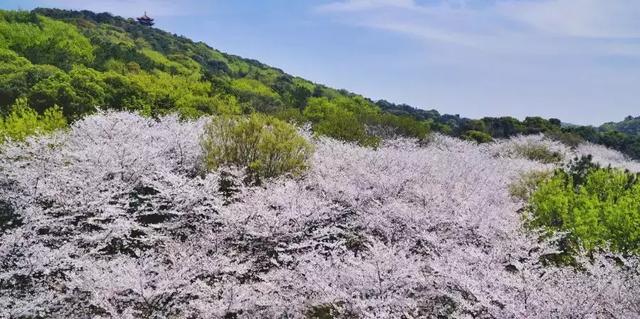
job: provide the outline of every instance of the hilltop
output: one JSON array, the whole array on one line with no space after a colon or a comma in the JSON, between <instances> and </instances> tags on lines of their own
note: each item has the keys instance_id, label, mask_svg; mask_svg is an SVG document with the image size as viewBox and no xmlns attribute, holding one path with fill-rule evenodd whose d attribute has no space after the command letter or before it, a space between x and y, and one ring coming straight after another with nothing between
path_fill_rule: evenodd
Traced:
<instances>
[{"instance_id":1,"label":"hilltop","mask_svg":"<svg viewBox=\"0 0 640 319\"><path fill-rule=\"evenodd\" d=\"M640 117L627 116L623 121L617 122L609 122L602 125L599 129L606 131L616 131L630 135L636 136L640 136Z\"/></svg>"}]
</instances>

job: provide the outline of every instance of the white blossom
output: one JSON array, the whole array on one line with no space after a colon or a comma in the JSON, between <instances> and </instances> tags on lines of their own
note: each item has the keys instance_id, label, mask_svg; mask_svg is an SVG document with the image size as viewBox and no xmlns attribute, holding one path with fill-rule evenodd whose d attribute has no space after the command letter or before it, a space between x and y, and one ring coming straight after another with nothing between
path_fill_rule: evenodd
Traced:
<instances>
[{"instance_id":1,"label":"white blossom","mask_svg":"<svg viewBox=\"0 0 640 319\"><path fill-rule=\"evenodd\" d=\"M588 145L572 150L539 136L514 138L485 146L435 134L425 146L406 139L389 140L376 149L305 135L317 148L308 171L299 178L281 177L257 186L243 187L241 171L204 172L200 166L201 152L199 141L206 119L188 123L171 116L155 120L124 112L96 114L74 123L67 131L3 145L0 154L0 204L4 220L13 220L0 226L0 317L135 318L302 317L327 313L337 317L388 318L453 317L466 318L640 318L640 281L637 258L606 253L578 256L579 267L543 265L542 258L557 252L552 240L543 240L533 231L523 229L522 203L510 197L508 187L524 171L552 169L564 163L542 164L513 154L513 144L540 143L570 159L575 155L590 153L600 163L637 170L638 164L605 149ZM222 181L233 186L235 192L223 192L220 188Z\"/></svg>"}]
</instances>

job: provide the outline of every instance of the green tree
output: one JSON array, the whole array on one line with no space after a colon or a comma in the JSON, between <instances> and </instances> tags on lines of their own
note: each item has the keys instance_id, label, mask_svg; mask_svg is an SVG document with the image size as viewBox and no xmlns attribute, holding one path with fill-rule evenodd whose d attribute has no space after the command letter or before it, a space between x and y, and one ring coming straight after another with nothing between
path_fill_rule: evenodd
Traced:
<instances>
[{"instance_id":1,"label":"green tree","mask_svg":"<svg viewBox=\"0 0 640 319\"><path fill-rule=\"evenodd\" d=\"M60 108L55 106L46 110L43 115L40 115L34 110L28 106L28 100L25 98L19 98L11 108L11 112L6 117L0 121L0 134L4 139L23 140L30 135L49 132L66 127L66 121Z\"/></svg>"},{"instance_id":2,"label":"green tree","mask_svg":"<svg viewBox=\"0 0 640 319\"><path fill-rule=\"evenodd\" d=\"M319 98L310 98L303 113L304 116L313 123L314 132L342 140L356 142L362 145L376 145L377 139L367 135L365 127L358 119L355 114L346 108L342 107L325 97Z\"/></svg>"},{"instance_id":3,"label":"green tree","mask_svg":"<svg viewBox=\"0 0 640 319\"><path fill-rule=\"evenodd\" d=\"M487 131L492 137L499 138L506 138L522 133L524 130L524 126L516 119L512 117L502 117L498 118L486 117L481 120L484 122Z\"/></svg>"},{"instance_id":4,"label":"green tree","mask_svg":"<svg viewBox=\"0 0 640 319\"><path fill-rule=\"evenodd\" d=\"M270 113L276 112L283 106L279 96L276 92L266 85L258 80L247 78L243 78L231 81L231 89L238 97L240 101L248 112L255 111Z\"/></svg>"},{"instance_id":5,"label":"green tree","mask_svg":"<svg viewBox=\"0 0 640 319\"><path fill-rule=\"evenodd\" d=\"M613 251L629 253L640 253L640 185L638 175L612 168L601 168L590 163L587 158L574 162L568 171L557 170L552 177L541 181L530 199L531 216L530 226L546 228L551 232L561 231L567 232L570 245L566 248L571 252L581 247L587 250L592 250L610 247Z\"/></svg>"},{"instance_id":6,"label":"green tree","mask_svg":"<svg viewBox=\"0 0 640 319\"><path fill-rule=\"evenodd\" d=\"M288 173L296 175L301 173L307 168L309 159L313 150L312 146L300 135L295 127L280 120L266 115L258 114L252 114L246 117L234 116L217 116L207 126L201 144L204 151L204 163L206 168L210 170L216 170L224 166L233 166L246 168L256 181L266 178L270 178Z\"/></svg>"},{"instance_id":7,"label":"green tree","mask_svg":"<svg viewBox=\"0 0 640 319\"><path fill-rule=\"evenodd\" d=\"M80 33L75 26L28 12L19 12L1 11L0 16L0 36L5 39L7 47L26 57L35 64L50 64L68 70L75 64L87 64L94 60L93 48L89 40Z\"/></svg>"},{"instance_id":8,"label":"green tree","mask_svg":"<svg viewBox=\"0 0 640 319\"><path fill-rule=\"evenodd\" d=\"M484 132L474 130L470 130L465 133L462 137L463 139L471 141L474 141L478 143L486 143L491 142L493 141L492 137L488 134Z\"/></svg>"}]
</instances>

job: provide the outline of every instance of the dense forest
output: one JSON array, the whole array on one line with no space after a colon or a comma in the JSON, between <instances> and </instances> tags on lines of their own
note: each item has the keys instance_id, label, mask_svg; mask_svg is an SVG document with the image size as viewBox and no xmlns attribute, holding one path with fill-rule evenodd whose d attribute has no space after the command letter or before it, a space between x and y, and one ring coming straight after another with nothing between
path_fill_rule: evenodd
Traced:
<instances>
[{"instance_id":1,"label":"dense forest","mask_svg":"<svg viewBox=\"0 0 640 319\"><path fill-rule=\"evenodd\" d=\"M406 105L398 105L385 101L376 102L382 109L394 114L403 115L409 115L415 119L428 120L433 130L445 134L481 142L488 142L498 138L507 138L519 135L538 134L542 133L553 139L561 142L569 146L574 146L585 141L606 146L617 150L634 159L640 159L640 118L627 117L624 121L616 123L606 123L598 127L563 124L559 119L546 119L539 117L528 117L521 121L515 118L507 116L503 117L486 117L479 119L469 119L455 115L441 114L434 110L426 111Z\"/></svg>"},{"instance_id":2,"label":"dense forest","mask_svg":"<svg viewBox=\"0 0 640 319\"><path fill-rule=\"evenodd\" d=\"M384 112L368 99L345 91L332 89L285 73L256 61L222 53L202 43L195 43L187 39L119 17L105 13L97 14L86 11L78 12L50 9L37 9L31 12L0 12L0 56L1 62L0 103L5 116L9 116L13 105L20 99L25 99L29 107L41 114L53 107L59 108L69 123L102 108L135 111L148 116L157 116L177 112L184 118L194 118L207 114L243 114L259 112L298 123L311 122L318 133L364 144L375 144L384 134L396 134L423 138L429 130L429 123L412 117Z\"/></svg>"},{"instance_id":3,"label":"dense forest","mask_svg":"<svg viewBox=\"0 0 640 319\"><path fill-rule=\"evenodd\" d=\"M367 98L342 90L337 90L290 75L256 61L227 54L180 36L139 24L133 20L102 13L53 9L37 9L30 12L0 11L0 75L0 108L9 128L3 133L21 137L19 114L27 111L22 106L26 105L41 116L52 107L62 114L68 123L102 108L136 111L149 116L157 116L177 112L184 118L194 118L207 114L243 114L261 112L298 124L310 122L317 133L366 145L376 145L382 137L401 136L424 138L430 130L479 142L489 142L496 138L506 138L522 134L545 134L570 145L585 141L606 145L635 158L640 158L640 139L637 122L630 118L619 125L607 124L599 128L575 126L564 127L560 120L529 117L522 121L511 117L472 119L391 103L383 100L375 102ZM51 127L49 123L29 127Z\"/></svg>"},{"instance_id":4,"label":"dense forest","mask_svg":"<svg viewBox=\"0 0 640 319\"><path fill-rule=\"evenodd\" d=\"M109 13L39 9L32 11L0 11L0 318L318 318L640 318L640 166L640 124L640 117L595 127L569 125L557 119L507 117L472 119L381 101L307 81L261 63L220 52L210 47Z\"/></svg>"}]
</instances>

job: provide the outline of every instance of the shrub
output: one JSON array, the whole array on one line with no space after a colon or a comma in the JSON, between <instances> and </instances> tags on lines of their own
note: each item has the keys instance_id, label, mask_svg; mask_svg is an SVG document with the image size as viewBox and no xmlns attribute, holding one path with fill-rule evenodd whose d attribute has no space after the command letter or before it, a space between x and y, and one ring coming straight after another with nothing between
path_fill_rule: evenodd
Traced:
<instances>
[{"instance_id":1,"label":"shrub","mask_svg":"<svg viewBox=\"0 0 640 319\"><path fill-rule=\"evenodd\" d=\"M253 114L247 117L221 116L213 119L207 126L201 143L204 151L204 165L209 170L216 170L223 166L234 166L246 168L255 179L275 177L286 173L299 174L307 168L307 162L313 150L311 145L298 132L295 127L281 120L261 114Z\"/></svg>"},{"instance_id":2,"label":"shrub","mask_svg":"<svg viewBox=\"0 0 640 319\"><path fill-rule=\"evenodd\" d=\"M372 117L369 124L367 125L367 129L370 135L377 136L383 138L393 138L398 136L413 137L421 140L426 138L430 130L430 124L425 121L418 121L415 119L408 116L400 116L393 114L382 113Z\"/></svg>"},{"instance_id":3,"label":"shrub","mask_svg":"<svg viewBox=\"0 0 640 319\"><path fill-rule=\"evenodd\" d=\"M12 107L10 112L3 120L0 116L0 139L5 138L21 141L30 135L49 132L66 127L66 121L59 106L46 109L42 115L39 114L34 110L28 106L28 102L26 98L19 98Z\"/></svg>"},{"instance_id":4,"label":"shrub","mask_svg":"<svg viewBox=\"0 0 640 319\"><path fill-rule=\"evenodd\" d=\"M291 123L299 126L303 126L307 121L307 120L303 115L300 109L294 108L284 108L273 114L273 116L288 123Z\"/></svg>"},{"instance_id":5,"label":"shrub","mask_svg":"<svg viewBox=\"0 0 640 319\"><path fill-rule=\"evenodd\" d=\"M526 143L524 144L519 144L514 147L515 152L519 155L530 160L539 162L547 164L553 163L557 163L563 160L563 155L558 152L550 150L548 146L542 144L534 143Z\"/></svg>"},{"instance_id":6,"label":"shrub","mask_svg":"<svg viewBox=\"0 0 640 319\"><path fill-rule=\"evenodd\" d=\"M532 215L530 225L534 227L543 227L553 232L557 231L568 232L568 238L573 250L581 247L587 250L609 247L615 252L636 253L640 252L640 185L638 181L638 175L617 169L609 168L602 168L589 163L588 157L573 161L568 170L557 170L551 178L542 181L530 199Z\"/></svg>"},{"instance_id":7,"label":"shrub","mask_svg":"<svg viewBox=\"0 0 640 319\"><path fill-rule=\"evenodd\" d=\"M493 138L488 134L484 132L474 130L470 130L463 135L462 138L466 140L474 141L478 143L485 143L492 142Z\"/></svg>"},{"instance_id":8,"label":"shrub","mask_svg":"<svg viewBox=\"0 0 640 319\"><path fill-rule=\"evenodd\" d=\"M586 141L579 135L575 133L555 130L556 131L550 131L545 133L545 136L555 141L557 141L569 147L575 148Z\"/></svg>"},{"instance_id":9,"label":"shrub","mask_svg":"<svg viewBox=\"0 0 640 319\"><path fill-rule=\"evenodd\" d=\"M304 109L303 114L313 125L313 129L316 134L324 135L344 141L355 142L363 146L377 146L379 142L378 138L368 135L364 124L359 119L357 114L344 105L330 100L326 98L309 98L307 107Z\"/></svg>"}]
</instances>

